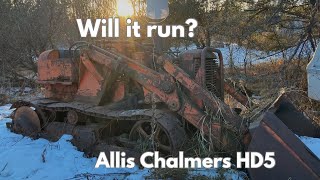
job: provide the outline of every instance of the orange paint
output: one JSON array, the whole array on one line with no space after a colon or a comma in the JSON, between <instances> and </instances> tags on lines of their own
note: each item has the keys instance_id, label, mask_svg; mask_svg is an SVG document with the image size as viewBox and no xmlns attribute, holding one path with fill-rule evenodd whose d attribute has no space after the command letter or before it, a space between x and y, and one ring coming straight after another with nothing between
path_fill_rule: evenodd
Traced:
<instances>
[{"instance_id":1,"label":"orange paint","mask_svg":"<svg viewBox=\"0 0 320 180\"><path fill-rule=\"evenodd\" d=\"M74 66L71 60L72 59L64 58L60 58L59 56L59 52L55 50L50 50L52 51L47 51L41 54L38 60L38 80L41 81L47 81L68 82L76 82L77 80L77 75L73 67Z\"/></svg>"},{"instance_id":2,"label":"orange paint","mask_svg":"<svg viewBox=\"0 0 320 180\"><path fill-rule=\"evenodd\" d=\"M124 99L125 95L125 84L122 82L116 82L115 87L116 87L114 93L114 95L112 97L112 102L118 102Z\"/></svg>"}]
</instances>

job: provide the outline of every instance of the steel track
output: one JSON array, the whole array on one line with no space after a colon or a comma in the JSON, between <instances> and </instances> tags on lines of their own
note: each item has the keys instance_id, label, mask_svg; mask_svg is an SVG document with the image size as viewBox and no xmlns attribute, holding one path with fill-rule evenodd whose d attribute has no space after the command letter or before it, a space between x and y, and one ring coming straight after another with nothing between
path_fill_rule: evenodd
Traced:
<instances>
[{"instance_id":1,"label":"steel track","mask_svg":"<svg viewBox=\"0 0 320 180\"><path fill-rule=\"evenodd\" d=\"M155 110L149 109L122 110L114 110L108 109L108 106L95 106L95 105L78 102L70 102L66 103L53 100L49 99L38 99L31 101L19 101L13 104L12 108L17 108L24 106L34 107L41 120L42 118L45 124L48 118L45 114L44 110L55 112L67 112L72 110L77 112L88 116L94 118L102 118L101 123L106 122L111 120L124 121L129 121L133 122L143 120L149 120L153 118L166 130L172 145L172 153L176 153L183 144L185 143L187 136L183 127L182 123L173 115L162 110L156 109Z\"/></svg>"}]
</instances>

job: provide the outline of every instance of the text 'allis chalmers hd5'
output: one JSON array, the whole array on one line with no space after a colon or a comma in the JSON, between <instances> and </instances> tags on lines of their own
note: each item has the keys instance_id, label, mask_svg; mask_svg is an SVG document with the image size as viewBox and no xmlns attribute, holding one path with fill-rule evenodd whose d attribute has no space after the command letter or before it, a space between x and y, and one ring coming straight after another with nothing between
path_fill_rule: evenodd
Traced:
<instances>
[{"instance_id":1,"label":"text 'allis chalmers hd5'","mask_svg":"<svg viewBox=\"0 0 320 180\"><path fill-rule=\"evenodd\" d=\"M320 162L308 149L283 123L273 112L265 113L260 120L250 126L223 102L225 89L245 104L245 98L233 91L224 81L224 74L222 54L219 50L208 47L203 49L189 50L176 57L165 55L154 55L153 49L133 42L109 41L102 41L97 46L81 42L68 50L51 50L41 53L38 62L38 81L45 89L45 98L38 99L29 102L21 101L15 103L12 107L16 109L13 115L13 123L8 125L14 132L33 137L54 137L59 138L63 134L73 134L73 144L83 151L90 153L96 150L101 151L117 150L133 146L153 137L153 148L165 154L175 154L196 130L200 130L213 144L216 150L227 152L231 154L237 151L259 152L263 154L267 152L275 152L276 166L272 169L261 168L247 169L252 179L320 179ZM121 134L129 134L129 138L122 138Z\"/></svg>"}]
</instances>

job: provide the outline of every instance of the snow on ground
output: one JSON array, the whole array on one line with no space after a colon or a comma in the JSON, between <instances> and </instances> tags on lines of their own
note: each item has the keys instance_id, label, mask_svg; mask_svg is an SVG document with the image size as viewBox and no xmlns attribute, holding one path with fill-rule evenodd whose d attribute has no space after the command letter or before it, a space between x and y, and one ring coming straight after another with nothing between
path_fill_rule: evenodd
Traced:
<instances>
[{"instance_id":1,"label":"snow on ground","mask_svg":"<svg viewBox=\"0 0 320 180\"><path fill-rule=\"evenodd\" d=\"M10 122L12 120L4 117L11 114L10 105L5 106L0 107L0 118L2 119L0 122L0 179L74 179L86 179L84 174L92 174L98 177L101 176L106 176L106 179L140 179L149 174L150 173L147 169L139 170L138 168L128 169L109 169L103 168L95 169L96 158L84 158L82 152L77 151L75 147L70 142L72 137L68 135L63 136L58 142L50 142L44 139L39 139L35 140L12 133L6 128L6 122Z\"/></svg>"},{"instance_id":2,"label":"snow on ground","mask_svg":"<svg viewBox=\"0 0 320 180\"><path fill-rule=\"evenodd\" d=\"M0 179L78 179L131 179L143 179L151 175L151 170L147 169L140 169L136 167L132 169L126 168L119 169L111 168L110 169L102 168L95 169L96 158L85 158L82 152L77 151L75 147L70 142L72 136L68 135L64 135L58 142L50 142L44 139L33 140L27 137L10 132L6 127L6 123L12 120L8 118L4 118L11 114L10 105L6 105L4 106L0 106ZM188 172L190 179L195 176L200 176L215 177L220 174L214 169L199 169ZM238 172L230 170L225 173L224 175L226 179L241 179L242 172Z\"/></svg>"},{"instance_id":3,"label":"snow on ground","mask_svg":"<svg viewBox=\"0 0 320 180\"><path fill-rule=\"evenodd\" d=\"M306 145L320 160L320 140L319 138L315 138L305 137L301 136L300 139L305 145L306 143Z\"/></svg>"},{"instance_id":4,"label":"snow on ground","mask_svg":"<svg viewBox=\"0 0 320 180\"><path fill-rule=\"evenodd\" d=\"M228 44L224 43L223 47L218 47L217 49L221 50L222 54L224 58L224 63L227 67L229 64L231 60L232 60L235 66L243 66L245 61L249 64L251 63L253 64L257 64L263 62L276 61L280 59L290 59L292 55L295 51L297 47L293 47L281 52L272 52L274 51L267 52L254 49L249 49L244 47L237 44ZM304 57L308 57L312 53L310 44L307 43L305 46L299 48L297 52L296 56ZM178 51L182 52L186 51L186 46L182 46L178 48L172 48L173 51ZM195 49L198 47L194 44L190 44L187 49Z\"/></svg>"},{"instance_id":5,"label":"snow on ground","mask_svg":"<svg viewBox=\"0 0 320 180\"><path fill-rule=\"evenodd\" d=\"M12 111L13 110L9 110L9 109L11 106L9 103L8 105L2 106L0 106L0 119L2 119L10 115Z\"/></svg>"},{"instance_id":6,"label":"snow on ground","mask_svg":"<svg viewBox=\"0 0 320 180\"><path fill-rule=\"evenodd\" d=\"M4 106L0 106L0 179L66 179L143 179L150 176L152 171L148 169L140 169L136 167L132 169L126 168L119 169L111 168L110 169L102 168L95 169L96 158L85 158L82 152L79 152L70 142L72 136L68 135L64 135L58 142L50 142L44 139L33 140L27 137L10 132L6 127L6 123L12 121L7 116L11 115L10 105L6 105ZM307 137L299 137L304 142L320 159L320 139ZM189 172L189 178L191 179L196 176L216 177L220 175L216 169L198 169ZM243 179L243 172L239 172L230 170L224 173L225 179Z\"/></svg>"},{"instance_id":7,"label":"snow on ground","mask_svg":"<svg viewBox=\"0 0 320 180\"><path fill-rule=\"evenodd\" d=\"M217 48L220 49L223 55L225 65L229 65L231 58L234 63L234 65L239 66L243 65L245 61L249 64L250 63L255 64L259 63L264 62L281 59L283 58L283 54L281 53L271 52L267 52L250 49L240 46L236 44L231 44L222 48Z\"/></svg>"},{"instance_id":8,"label":"snow on ground","mask_svg":"<svg viewBox=\"0 0 320 180\"><path fill-rule=\"evenodd\" d=\"M140 179L149 174L149 170L139 170L138 168L128 169L109 169L103 168L95 169L94 166L96 162L96 158L84 158L82 152L77 151L75 147L70 142L72 137L68 135L63 136L59 141L53 143L43 139L39 139L35 140L12 133L6 128L5 123L11 121L11 119L5 118L0 121L0 179L59 179L70 179L82 176L84 180L85 178L84 174L106 175L108 180L117 178L122 179ZM9 114L9 111L2 107L1 110L5 110L1 112L1 116Z\"/></svg>"}]
</instances>

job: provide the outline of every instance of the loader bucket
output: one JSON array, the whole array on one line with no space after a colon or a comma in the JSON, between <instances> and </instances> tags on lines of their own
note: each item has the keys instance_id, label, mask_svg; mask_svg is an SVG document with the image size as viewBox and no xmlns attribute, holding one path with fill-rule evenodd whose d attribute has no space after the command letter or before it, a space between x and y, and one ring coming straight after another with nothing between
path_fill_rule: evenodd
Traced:
<instances>
[{"instance_id":1,"label":"loader bucket","mask_svg":"<svg viewBox=\"0 0 320 180\"><path fill-rule=\"evenodd\" d=\"M307 180L316 179L320 179L320 161L299 139L277 116L272 113L268 112L263 115L261 120L255 124L250 127L250 132L252 136L252 139L248 147L248 152L258 152L265 155L265 152L275 152L275 158L276 164L274 168L270 169L264 168L266 167L248 169L251 178L260 180L267 179L285 179L283 180L292 179L309 179Z\"/></svg>"},{"instance_id":2,"label":"loader bucket","mask_svg":"<svg viewBox=\"0 0 320 180\"><path fill-rule=\"evenodd\" d=\"M269 111L274 113L291 131L297 135L301 136L305 136L319 138L320 136L320 126L313 122L313 120L306 116L303 112L299 111L287 96L286 94L283 94L279 96L279 97L273 104L270 108Z\"/></svg>"}]
</instances>

